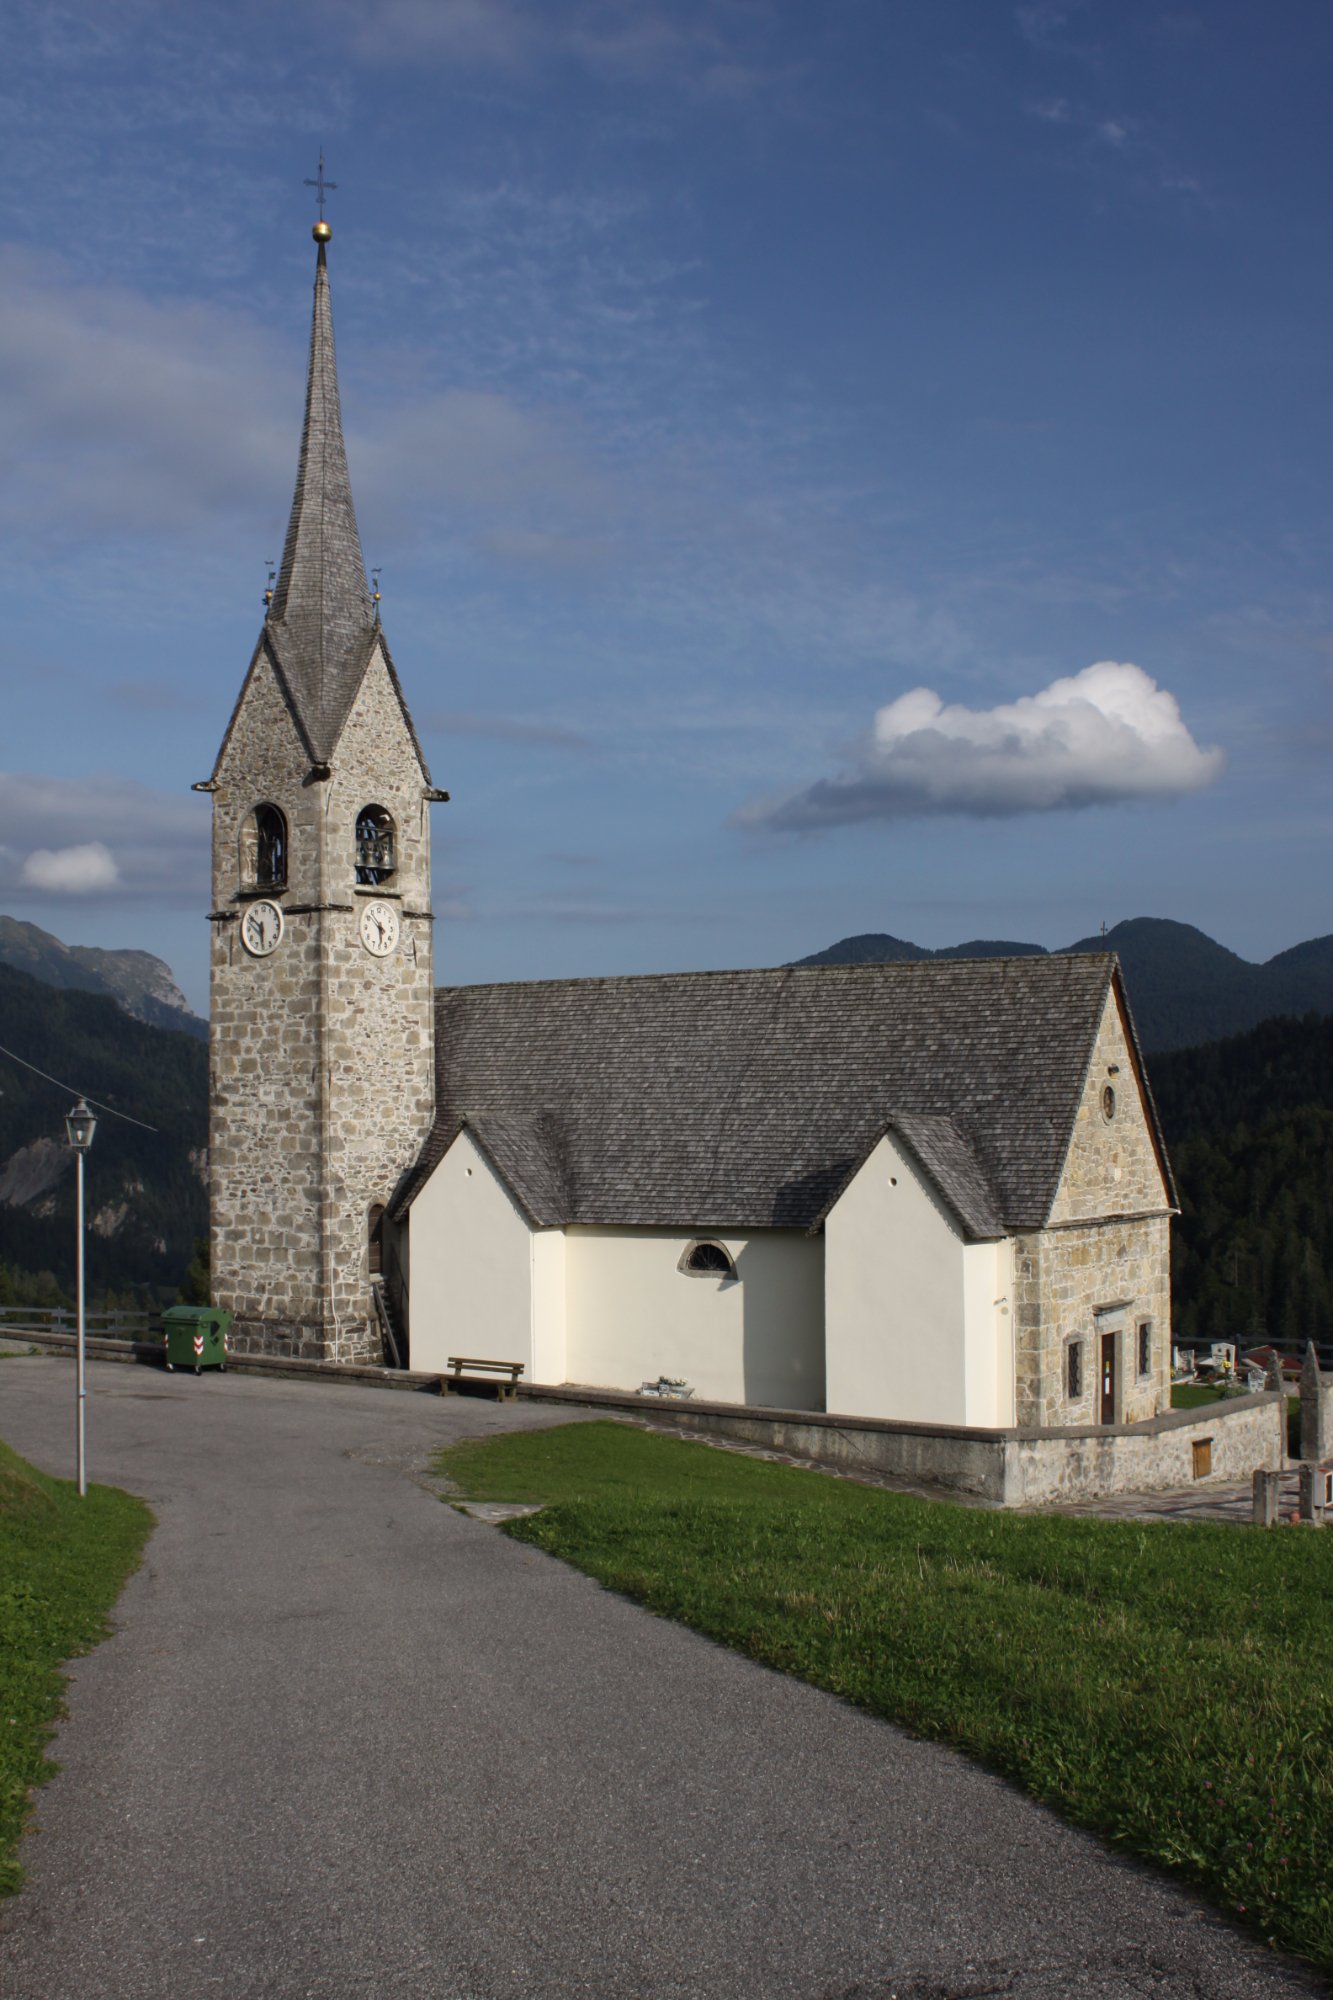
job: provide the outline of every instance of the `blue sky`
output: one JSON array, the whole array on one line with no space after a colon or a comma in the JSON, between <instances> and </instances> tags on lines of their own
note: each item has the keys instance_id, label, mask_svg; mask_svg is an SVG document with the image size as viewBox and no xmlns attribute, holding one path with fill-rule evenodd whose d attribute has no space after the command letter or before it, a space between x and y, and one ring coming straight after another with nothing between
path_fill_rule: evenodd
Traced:
<instances>
[{"instance_id":1,"label":"blue sky","mask_svg":"<svg viewBox=\"0 0 1333 2000\"><path fill-rule=\"evenodd\" d=\"M333 296L351 470L368 564L383 565L383 620L446 805L434 811L439 978L450 981L781 962L863 929L939 945L985 935L1061 945L1129 915L1176 916L1256 959L1328 930L1333 611L1329 580L1331 15L1326 4L1159 6L1128 0L824 0L310 0L310 4L4 3L0 133L0 504L5 602L0 760L0 907L77 942L145 946L169 960L196 1007L206 1002L207 807L188 787L207 773L258 632L267 560L279 553L295 473L313 261L309 176L327 153Z\"/></svg>"}]
</instances>

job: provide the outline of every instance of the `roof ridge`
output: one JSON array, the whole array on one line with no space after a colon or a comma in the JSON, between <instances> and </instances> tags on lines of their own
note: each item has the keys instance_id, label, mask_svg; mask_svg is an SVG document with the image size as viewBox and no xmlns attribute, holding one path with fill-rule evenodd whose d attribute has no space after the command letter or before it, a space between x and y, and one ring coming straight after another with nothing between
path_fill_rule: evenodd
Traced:
<instances>
[{"instance_id":1,"label":"roof ridge","mask_svg":"<svg viewBox=\"0 0 1333 2000\"><path fill-rule=\"evenodd\" d=\"M821 978L835 973L861 977L886 973L904 977L914 974L947 974L957 968L1021 966L1025 971L1040 967L1043 973L1105 962L1108 975L1118 954L1112 953L1068 953L912 961L873 961L842 965L786 965L719 968L688 968L670 971L575 975L483 981L437 986L437 995L467 992L490 992L518 987L583 988L665 980L712 980L789 975Z\"/></svg>"}]
</instances>

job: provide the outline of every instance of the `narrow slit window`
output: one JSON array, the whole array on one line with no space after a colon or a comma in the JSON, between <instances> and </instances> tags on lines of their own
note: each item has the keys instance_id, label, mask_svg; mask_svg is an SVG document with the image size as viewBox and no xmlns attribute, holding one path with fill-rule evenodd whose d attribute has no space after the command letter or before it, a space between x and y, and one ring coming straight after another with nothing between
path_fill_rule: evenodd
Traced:
<instances>
[{"instance_id":1,"label":"narrow slit window","mask_svg":"<svg viewBox=\"0 0 1333 2000\"><path fill-rule=\"evenodd\" d=\"M1083 1357L1082 1342L1072 1340L1066 1347L1066 1395L1068 1400L1076 1401L1081 1398L1083 1391Z\"/></svg>"},{"instance_id":2,"label":"narrow slit window","mask_svg":"<svg viewBox=\"0 0 1333 2000\"><path fill-rule=\"evenodd\" d=\"M1138 1373L1140 1377L1149 1376L1152 1370L1152 1342L1150 1322L1140 1322L1137 1329L1137 1351Z\"/></svg>"},{"instance_id":3,"label":"narrow slit window","mask_svg":"<svg viewBox=\"0 0 1333 2000\"><path fill-rule=\"evenodd\" d=\"M390 814L380 805L365 806L357 816L355 834L356 861L355 866L356 881L359 886L378 886L395 872L396 864L394 823Z\"/></svg>"}]
</instances>

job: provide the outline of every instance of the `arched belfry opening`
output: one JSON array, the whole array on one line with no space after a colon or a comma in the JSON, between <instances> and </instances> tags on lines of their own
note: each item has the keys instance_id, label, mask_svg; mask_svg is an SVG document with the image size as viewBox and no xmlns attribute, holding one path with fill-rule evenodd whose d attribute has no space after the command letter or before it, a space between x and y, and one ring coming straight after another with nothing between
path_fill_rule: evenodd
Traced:
<instances>
[{"instance_id":1,"label":"arched belfry opening","mask_svg":"<svg viewBox=\"0 0 1333 2000\"><path fill-rule=\"evenodd\" d=\"M280 808L268 802L257 805L242 821L240 832L239 870L242 889L266 891L286 888L288 877L288 855L289 841L287 820Z\"/></svg>"},{"instance_id":2,"label":"arched belfry opening","mask_svg":"<svg viewBox=\"0 0 1333 2000\"><path fill-rule=\"evenodd\" d=\"M357 815L355 834L356 881L359 886L379 886L394 874L396 866L394 821L388 811L380 805L367 805Z\"/></svg>"}]
</instances>

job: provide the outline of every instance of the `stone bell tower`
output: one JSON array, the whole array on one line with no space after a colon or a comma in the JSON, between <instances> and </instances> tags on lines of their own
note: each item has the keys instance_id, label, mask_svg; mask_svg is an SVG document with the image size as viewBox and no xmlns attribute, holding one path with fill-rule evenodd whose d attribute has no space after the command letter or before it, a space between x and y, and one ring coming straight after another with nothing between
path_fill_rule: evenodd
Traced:
<instances>
[{"instance_id":1,"label":"stone bell tower","mask_svg":"<svg viewBox=\"0 0 1333 2000\"><path fill-rule=\"evenodd\" d=\"M342 435L327 265L328 223L314 225L317 250L307 395L296 485L280 570L252 660L211 777L201 786L213 799L210 1090L212 1302L233 1312L235 1350L353 1361L403 1358L392 1311L383 1310L382 1212L432 1124L434 1051L429 802L448 796L433 788L366 579Z\"/></svg>"}]
</instances>

